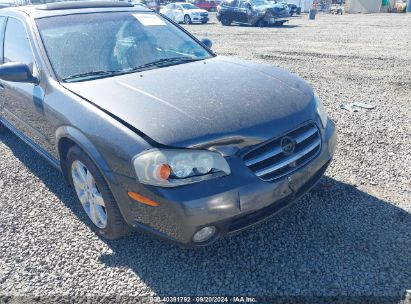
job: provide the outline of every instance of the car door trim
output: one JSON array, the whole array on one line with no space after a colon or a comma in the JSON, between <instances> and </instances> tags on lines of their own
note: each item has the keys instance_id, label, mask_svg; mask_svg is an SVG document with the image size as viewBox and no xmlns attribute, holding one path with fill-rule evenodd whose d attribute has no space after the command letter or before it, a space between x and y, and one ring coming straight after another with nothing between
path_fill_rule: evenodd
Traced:
<instances>
[{"instance_id":1,"label":"car door trim","mask_svg":"<svg viewBox=\"0 0 411 304\"><path fill-rule=\"evenodd\" d=\"M34 142L28 137L6 120L5 121L4 117L0 117L0 123L1 123L6 127L20 139L24 142L31 148L44 158L54 167L59 171L61 172L60 162L51 155L46 151Z\"/></svg>"},{"instance_id":2,"label":"car door trim","mask_svg":"<svg viewBox=\"0 0 411 304\"><path fill-rule=\"evenodd\" d=\"M28 129L39 137L43 139L48 142L49 142L49 139L45 135L35 128L11 112L6 108L4 108L3 111L9 116L10 116L21 124L25 126L24 127ZM10 122L9 123L10 125Z\"/></svg>"}]
</instances>

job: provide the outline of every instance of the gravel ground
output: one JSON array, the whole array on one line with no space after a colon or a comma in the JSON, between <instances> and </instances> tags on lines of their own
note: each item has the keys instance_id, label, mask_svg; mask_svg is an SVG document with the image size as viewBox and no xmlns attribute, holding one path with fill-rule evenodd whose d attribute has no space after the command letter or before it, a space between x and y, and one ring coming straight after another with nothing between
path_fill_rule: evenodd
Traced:
<instances>
[{"instance_id":1,"label":"gravel ground","mask_svg":"<svg viewBox=\"0 0 411 304\"><path fill-rule=\"evenodd\" d=\"M339 296L346 300L400 301L411 288L411 74L411 36L410 15L318 15L316 21L308 21L306 17L293 19L288 26L273 28L223 27L213 19L209 25L193 25L185 27L198 37L208 37L213 40L216 53L277 65L302 76L314 86L339 129L339 143L335 159L322 182L298 203L265 223L220 241L209 247L193 250L183 249L138 233L120 241L102 241L83 222L84 216L71 190L65 187L61 175L9 132L0 136L0 295L29 296L44 299L57 299L62 296L85 297L96 302L99 296L135 296L132 301L147 300L136 296L158 295L163 296L206 295L297 296L317 302L322 296ZM338 109L339 104L354 101L373 103L377 108L353 113Z\"/></svg>"}]
</instances>

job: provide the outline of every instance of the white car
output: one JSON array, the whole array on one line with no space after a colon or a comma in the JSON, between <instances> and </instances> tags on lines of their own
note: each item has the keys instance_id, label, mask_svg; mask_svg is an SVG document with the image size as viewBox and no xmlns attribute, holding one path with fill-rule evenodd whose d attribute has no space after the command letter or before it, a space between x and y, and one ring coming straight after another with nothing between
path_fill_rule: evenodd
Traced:
<instances>
[{"instance_id":1,"label":"white car","mask_svg":"<svg viewBox=\"0 0 411 304\"><path fill-rule=\"evenodd\" d=\"M204 24L209 21L209 15L207 11L203 9L201 9L194 5L190 3L182 2L178 2L174 3L167 4L162 10L161 8L160 13L177 23L181 23L182 22L186 24L190 24L194 22L200 22Z\"/></svg>"}]
</instances>

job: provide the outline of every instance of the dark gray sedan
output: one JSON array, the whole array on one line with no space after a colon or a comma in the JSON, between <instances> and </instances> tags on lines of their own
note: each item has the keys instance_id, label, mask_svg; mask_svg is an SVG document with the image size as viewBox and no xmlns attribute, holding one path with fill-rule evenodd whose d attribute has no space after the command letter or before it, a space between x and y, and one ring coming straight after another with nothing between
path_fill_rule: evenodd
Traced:
<instances>
[{"instance_id":1,"label":"dark gray sedan","mask_svg":"<svg viewBox=\"0 0 411 304\"><path fill-rule=\"evenodd\" d=\"M12 131L60 170L77 195L90 220L90 226L101 236L112 239L121 237L134 227L184 245L206 245L226 234L240 230L265 219L293 203L318 181L330 163L336 143L334 123L329 119L318 97L305 81L279 68L217 56L209 49L211 42L207 40L200 41L169 20L147 9L120 2L90 2L53 3L40 6L11 8L0 10L0 61L0 123ZM205 83L213 83L211 90Z\"/></svg>"}]
</instances>

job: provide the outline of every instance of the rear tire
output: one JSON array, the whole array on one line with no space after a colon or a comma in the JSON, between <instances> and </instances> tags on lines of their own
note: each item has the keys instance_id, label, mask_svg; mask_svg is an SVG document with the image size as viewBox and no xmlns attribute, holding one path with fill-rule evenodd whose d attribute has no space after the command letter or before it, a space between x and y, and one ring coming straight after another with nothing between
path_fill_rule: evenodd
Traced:
<instances>
[{"instance_id":1,"label":"rear tire","mask_svg":"<svg viewBox=\"0 0 411 304\"><path fill-rule=\"evenodd\" d=\"M104 238L113 240L118 239L124 236L131 230L124 220L117 204L108 185L100 171L92 160L77 146L72 146L67 153L67 166L69 181L76 193L77 198L87 215L89 226L100 236ZM78 182L83 180L80 176L80 168L82 168L83 177L88 177L84 180L91 181L82 184ZM99 201L99 204L92 203ZM75 177L76 182L72 181Z\"/></svg>"},{"instance_id":2,"label":"rear tire","mask_svg":"<svg viewBox=\"0 0 411 304\"><path fill-rule=\"evenodd\" d=\"M184 18L184 23L187 24L191 24L192 23L191 19L189 15L185 15Z\"/></svg>"},{"instance_id":3,"label":"rear tire","mask_svg":"<svg viewBox=\"0 0 411 304\"><path fill-rule=\"evenodd\" d=\"M202 24L206 24L208 22L206 21L202 21Z\"/></svg>"}]
</instances>

